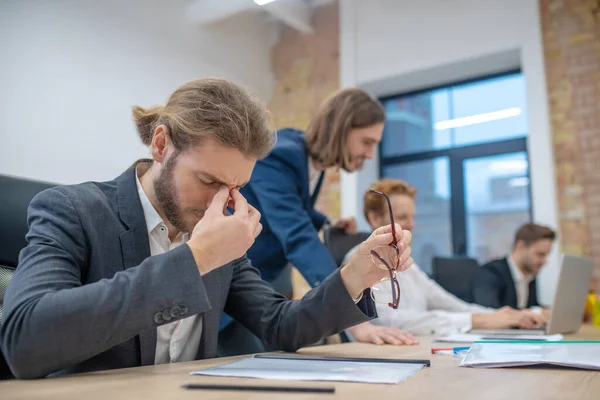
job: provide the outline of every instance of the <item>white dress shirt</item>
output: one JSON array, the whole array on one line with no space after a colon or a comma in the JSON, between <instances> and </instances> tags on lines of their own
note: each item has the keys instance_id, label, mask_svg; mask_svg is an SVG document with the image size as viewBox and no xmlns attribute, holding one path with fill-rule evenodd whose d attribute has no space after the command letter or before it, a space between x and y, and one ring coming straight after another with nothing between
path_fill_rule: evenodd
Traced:
<instances>
[{"instance_id":1,"label":"white dress shirt","mask_svg":"<svg viewBox=\"0 0 600 400\"><path fill-rule=\"evenodd\" d=\"M449 293L427 275L414 263L410 268L397 274L401 295L398 309L393 309L386 304L375 303L379 317L372 322L376 324L394 327L410 332L416 335L446 335L459 332L466 332L472 328L472 314L494 312L495 310L466 302ZM387 281L376 285L378 295L387 296L391 302L392 297L391 284ZM345 262L356 248L355 246L346 256Z\"/></svg>"},{"instance_id":2,"label":"white dress shirt","mask_svg":"<svg viewBox=\"0 0 600 400\"><path fill-rule=\"evenodd\" d=\"M155 356L155 364L160 364L189 361L194 360L196 357L202 332L202 318L199 314L180 320L162 325L157 328L157 340ZM189 234L179 233L173 241L169 240L168 231L166 225L153 206L145 193L137 175L136 168L136 182L139 196L145 217L149 239L151 256L161 254L171 250L185 243L189 238Z\"/></svg>"},{"instance_id":3,"label":"white dress shirt","mask_svg":"<svg viewBox=\"0 0 600 400\"><path fill-rule=\"evenodd\" d=\"M523 309L527 307L528 300L529 296L529 285L533 279L533 277L529 275L524 275L516 264L513 258L509 255L507 258L507 260L515 286L517 298L517 305L518 309Z\"/></svg>"}]
</instances>

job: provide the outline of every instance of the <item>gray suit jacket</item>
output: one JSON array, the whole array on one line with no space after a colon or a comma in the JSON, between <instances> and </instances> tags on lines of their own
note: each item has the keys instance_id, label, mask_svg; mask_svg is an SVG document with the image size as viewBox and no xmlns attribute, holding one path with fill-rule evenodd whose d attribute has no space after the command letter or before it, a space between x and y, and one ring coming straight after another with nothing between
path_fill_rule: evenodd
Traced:
<instances>
[{"instance_id":1,"label":"gray suit jacket","mask_svg":"<svg viewBox=\"0 0 600 400\"><path fill-rule=\"evenodd\" d=\"M155 364L156 330L159 325L197 314L203 314L203 330L196 359L215 357L219 318L224 311L242 323L271 348L292 351L376 316L374 304L367 295L355 306L337 271L300 301L288 301L263 280L245 256L201 277L189 248L184 245L161 255L151 256L145 219L136 188L134 167L114 180L102 183L92 182L49 189L36 196L29 206L27 244L20 254L19 266L7 291L4 306L5 318L0 330L0 342L9 365L18 378L37 378L49 375Z\"/></svg>"}]
</instances>

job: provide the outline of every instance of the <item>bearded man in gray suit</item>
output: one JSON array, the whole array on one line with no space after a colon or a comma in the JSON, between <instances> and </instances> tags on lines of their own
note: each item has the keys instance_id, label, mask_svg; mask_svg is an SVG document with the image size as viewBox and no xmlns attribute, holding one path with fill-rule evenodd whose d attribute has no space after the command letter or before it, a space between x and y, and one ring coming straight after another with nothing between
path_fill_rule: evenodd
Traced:
<instances>
[{"instance_id":1,"label":"bearded man in gray suit","mask_svg":"<svg viewBox=\"0 0 600 400\"><path fill-rule=\"evenodd\" d=\"M391 226L381 228L362 244L351 261L298 301L288 301L265 283L245 255L262 229L260 213L246 202L239 190L250 178L256 161L266 156L275 144L269 114L262 104L243 89L224 79L201 79L184 84L171 95L166 105L149 109L133 107L134 118L142 142L151 148L152 160L141 160L114 180L51 188L37 195L29 206L27 244L20 254L18 268L6 293L0 343L10 368L17 378L39 378L51 375L195 360L215 357L220 315L225 312L240 321L270 348L292 351L377 316L368 289L389 274L372 263L371 249L392 243ZM396 226L400 269L410 266L410 233Z\"/></svg>"}]
</instances>

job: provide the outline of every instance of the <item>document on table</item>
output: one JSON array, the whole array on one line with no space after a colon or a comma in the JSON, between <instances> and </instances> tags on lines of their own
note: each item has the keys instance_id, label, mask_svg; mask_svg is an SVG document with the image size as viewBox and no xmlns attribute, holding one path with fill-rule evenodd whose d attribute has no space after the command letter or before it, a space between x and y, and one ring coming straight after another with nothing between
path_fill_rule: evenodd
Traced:
<instances>
[{"instance_id":1,"label":"document on table","mask_svg":"<svg viewBox=\"0 0 600 400\"><path fill-rule=\"evenodd\" d=\"M281 358L260 358L252 357L215 367L191 372L190 375L199 375L239 377L281 380L299 380L332 381L397 384L411 377L423 368L425 364L399 363L392 360L379 362L339 361L304 359L299 357Z\"/></svg>"},{"instance_id":2,"label":"document on table","mask_svg":"<svg viewBox=\"0 0 600 400\"><path fill-rule=\"evenodd\" d=\"M600 370L600 342L590 341L570 341L548 342L518 341L514 342L508 341L486 341L474 343L459 365L465 367L491 368L498 367L511 367L537 365L553 365L585 369Z\"/></svg>"},{"instance_id":3,"label":"document on table","mask_svg":"<svg viewBox=\"0 0 600 400\"><path fill-rule=\"evenodd\" d=\"M475 341L488 340L521 340L544 341L559 341L563 339L563 334L545 335L532 335L522 334L500 335L487 335L464 333L460 333L458 334L454 334L442 337L435 338L434 341L439 342L471 343Z\"/></svg>"}]
</instances>

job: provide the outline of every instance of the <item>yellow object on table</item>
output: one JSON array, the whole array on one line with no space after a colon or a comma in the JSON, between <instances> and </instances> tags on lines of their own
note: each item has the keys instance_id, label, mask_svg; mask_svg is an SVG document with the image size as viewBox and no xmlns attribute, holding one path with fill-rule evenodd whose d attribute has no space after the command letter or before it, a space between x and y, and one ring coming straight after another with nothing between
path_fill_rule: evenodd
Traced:
<instances>
[{"instance_id":1,"label":"yellow object on table","mask_svg":"<svg viewBox=\"0 0 600 400\"><path fill-rule=\"evenodd\" d=\"M600 326L600 301L595 293L590 293L587 298L586 305L586 312L589 315L593 325L596 326Z\"/></svg>"}]
</instances>

